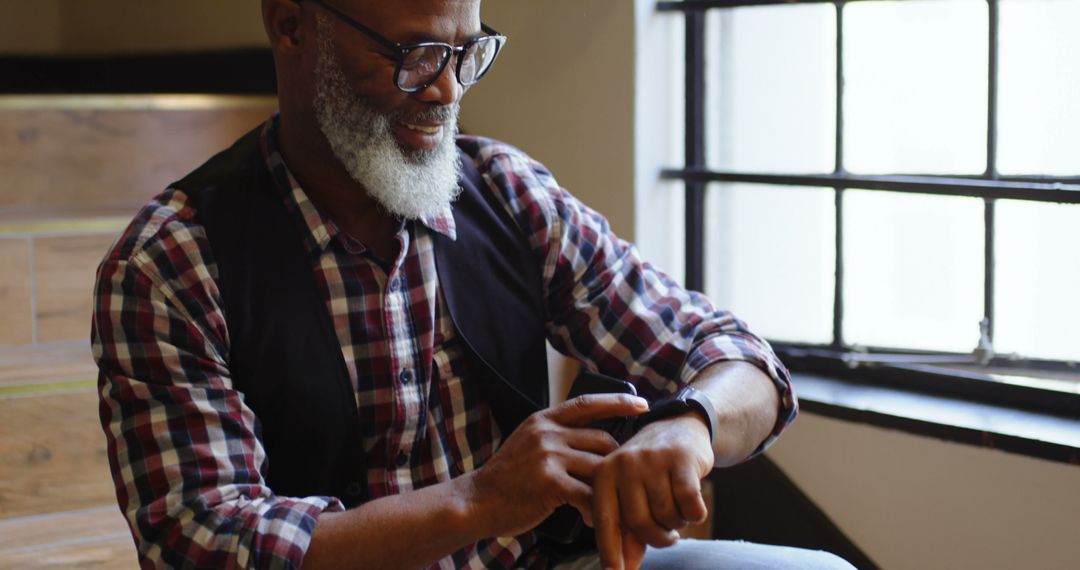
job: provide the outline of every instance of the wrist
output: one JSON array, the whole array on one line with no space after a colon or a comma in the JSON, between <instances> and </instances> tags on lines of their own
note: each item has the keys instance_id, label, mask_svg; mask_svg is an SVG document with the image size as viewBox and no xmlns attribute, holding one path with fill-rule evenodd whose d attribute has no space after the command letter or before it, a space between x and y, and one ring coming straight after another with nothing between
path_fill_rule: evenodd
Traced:
<instances>
[{"instance_id":1,"label":"wrist","mask_svg":"<svg viewBox=\"0 0 1080 570\"><path fill-rule=\"evenodd\" d=\"M692 457L700 476L704 477L713 468L715 460L715 452L710 441L710 435L705 423L698 414L687 411L685 413L658 420L640 428L634 438L635 443L650 442L660 442L664 445L680 447Z\"/></svg>"},{"instance_id":2,"label":"wrist","mask_svg":"<svg viewBox=\"0 0 1080 570\"><path fill-rule=\"evenodd\" d=\"M469 533L476 536L470 537L473 541L488 537L497 535L497 531L488 527L494 518L490 516L490 502L482 491L483 485L480 479L480 471L471 471L451 480L452 489L451 495L455 498L448 523L454 528L463 528Z\"/></svg>"},{"instance_id":3,"label":"wrist","mask_svg":"<svg viewBox=\"0 0 1080 570\"><path fill-rule=\"evenodd\" d=\"M700 414L693 411L688 411L681 414L656 423L669 423L672 425L677 425L681 431L689 433L695 442L699 442L703 447L712 448L712 439L706 421Z\"/></svg>"},{"instance_id":4,"label":"wrist","mask_svg":"<svg viewBox=\"0 0 1080 570\"><path fill-rule=\"evenodd\" d=\"M658 400L652 403L649 411L637 418L638 429L653 422L677 416L692 415L698 418L707 431L708 442L711 448L715 443L718 429L718 420L715 406L710 398L704 393L690 386L685 386L673 395Z\"/></svg>"}]
</instances>

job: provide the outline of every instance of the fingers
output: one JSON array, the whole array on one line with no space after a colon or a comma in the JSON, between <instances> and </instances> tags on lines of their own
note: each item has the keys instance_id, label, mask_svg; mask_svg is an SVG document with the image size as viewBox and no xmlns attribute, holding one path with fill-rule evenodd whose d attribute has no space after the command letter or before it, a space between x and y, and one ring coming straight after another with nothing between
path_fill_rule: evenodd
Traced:
<instances>
[{"instance_id":1,"label":"fingers","mask_svg":"<svg viewBox=\"0 0 1080 570\"><path fill-rule=\"evenodd\" d=\"M597 429L570 428L552 424L550 433L557 434L559 442L549 449L550 453L545 463L547 478L552 483L551 496L556 497L560 503L571 505L580 512L587 526L593 526L592 507L592 488L590 484L604 456L618 448L618 443L607 433Z\"/></svg>"},{"instance_id":2,"label":"fingers","mask_svg":"<svg viewBox=\"0 0 1080 570\"><path fill-rule=\"evenodd\" d=\"M603 523L610 526L618 526L622 533L620 539L614 538L615 531L597 527L598 544L603 534L605 556L615 556L617 542L622 545L621 551L626 552L626 535L630 535L640 542L656 547L668 547L679 541L678 531L693 523L703 522L707 516L707 507L701 495L701 486L693 450L680 446L667 446L663 437L644 440L634 440L600 461L594 483L594 516L599 526L602 515L617 517L613 523ZM608 484L615 486L616 507L609 506L611 492L603 487Z\"/></svg>"},{"instance_id":3,"label":"fingers","mask_svg":"<svg viewBox=\"0 0 1080 570\"><path fill-rule=\"evenodd\" d=\"M623 562L625 570L638 570L642 564L646 549L646 545L638 540L633 535L624 532L622 536L623 550Z\"/></svg>"},{"instance_id":4,"label":"fingers","mask_svg":"<svg viewBox=\"0 0 1080 570\"><path fill-rule=\"evenodd\" d=\"M676 469L670 472L670 477L659 477L645 480L644 487L653 520L663 529L682 530L690 524L700 524L706 520L708 513L707 506L702 496L700 480L688 469Z\"/></svg>"},{"instance_id":5,"label":"fingers","mask_svg":"<svg viewBox=\"0 0 1080 570\"><path fill-rule=\"evenodd\" d=\"M672 473L671 480L671 495L681 518L690 523L699 524L705 521L708 515L708 509L701 492L701 483L695 474L684 469Z\"/></svg>"},{"instance_id":6,"label":"fingers","mask_svg":"<svg viewBox=\"0 0 1080 570\"><path fill-rule=\"evenodd\" d=\"M563 471L583 481L592 481L595 472L604 457L618 448L618 443L608 434L600 430L579 428L569 428L553 425L549 433L556 437L547 444L548 461L552 461Z\"/></svg>"},{"instance_id":7,"label":"fingers","mask_svg":"<svg viewBox=\"0 0 1080 570\"><path fill-rule=\"evenodd\" d=\"M669 527L663 526L655 519L646 486L642 484L624 485L618 490L620 511L625 530L630 532L641 541L656 547L664 547L673 545L679 538L679 534L672 528L680 528L686 524L680 519ZM670 492L666 490L657 492L657 496L663 494L668 495L667 500L660 500L667 503L667 510L669 514L673 511ZM667 477L662 477L665 488L667 485ZM678 514L667 518L682 519Z\"/></svg>"},{"instance_id":8,"label":"fingers","mask_svg":"<svg viewBox=\"0 0 1080 570\"><path fill-rule=\"evenodd\" d=\"M585 483L572 477L566 476L560 478L563 491L563 498L566 504L569 504L581 513L584 521L588 526L593 526L592 505L593 492L591 487Z\"/></svg>"},{"instance_id":9,"label":"fingers","mask_svg":"<svg viewBox=\"0 0 1080 570\"><path fill-rule=\"evenodd\" d=\"M598 429L572 428L565 428L563 433L566 444L570 448L591 453L600 456L605 456L616 450L619 446L617 441L608 433Z\"/></svg>"},{"instance_id":10,"label":"fingers","mask_svg":"<svg viewBox=\"0 0 1080 570\"><path fill-rule=\"evenodd\" d=\"M603 458L599 456L589 453L571 449L564 452L561 458L562 468L566 473L576 479L586 483L593 481L597 470Z\"/></svg>"},{"instance_id":11,"label":"fingers","mask_svg":"<svg viewBox=\"0 0 1080 570\"><path fill-rule=\"evenodd\" d=\"M646 480L644 488L652 518L662 530L680 530L685 528L688 524L676 502L671 483L666 473L662 477Z\"/></svg>"},{"instance_id":12,"label":"fingers","mask_svg":"<svg viewBox=\"0 0 1080 570\"><path fill-rule=\"evenodd\" d=\"M600 561L603 568L613 570L621 570L625 569L624 562L623 534L620 525L619 499L612 469L599 472L593 486L593 500L592 505L595 534Z\"/></svg>"},{"instance_id":13,"label":"fingers","mask_svg":"<svg viewBox=\"0 0 1080 570\"><path fill-rule=\"evenodd\" d=\"M573 427L583 427L596 420L614 417L638 415L648 410L648 402L642 398L626 394L588 394L574 398L543 412L550 418L560 424Z\"/></svg>"},{"instance_id":14,"label":"fingers","mask_svg":"<svg viewBox=\"0 0 1080 570\"><path fill-rule=\"evenodd\" d=\"M701 495L700 481L686 470L674 470L670 477L660 475L646 479L640 485L624 487L619 491L621 513L625 528L647 544L657 547L671 546L680 538L677 532L692 524L702 523L707 517L707 507Z\"/></svg>"}]
</instances>

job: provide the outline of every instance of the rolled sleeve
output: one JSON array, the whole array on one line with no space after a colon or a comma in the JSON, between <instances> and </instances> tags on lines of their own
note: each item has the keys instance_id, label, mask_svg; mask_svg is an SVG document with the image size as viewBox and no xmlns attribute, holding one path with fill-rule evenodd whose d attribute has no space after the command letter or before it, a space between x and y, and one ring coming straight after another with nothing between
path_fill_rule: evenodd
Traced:
<instances>
[{"instance_id":1,"label":"rolled sleeve","mask_svg":"<svg viewBox=\"0 0 1080 570\"><path fill-rule=\"evenodd\" d=\"M748 459L759 455L771 446L794 420L799 410L798 402L789 372L766 341L748 331L742 323L727 313L729 319L735 322L739 330L735 332L718 333L707 335L694 348L687 359L682 371L682 383L689 383L703 370L712 364L728 361L745 361L756 366L768 375L775 385L779 395L779 408L776 422L770 434L755 450Z\"/></svg>"},{"instance_id":2,"label":"rolled sleeve","mask_svg":"<svg viewBox=\"0 0 1080 570\"><path fill-rule=\"evenodd\" d=\"M184 197L166 194L157 206L147 206L99 267L92 330L93 350L99 369L99 414L107 442L110 465L120 510L125 514L143 567L299 568L320 514L345 509L336 497L277 497L265 483L266 454L259 440L257 419L232 385L227 364L228 338L214 280L216 270L208 261L208 247L201 229L183 220Z\"/></svg>"}]
</instances>

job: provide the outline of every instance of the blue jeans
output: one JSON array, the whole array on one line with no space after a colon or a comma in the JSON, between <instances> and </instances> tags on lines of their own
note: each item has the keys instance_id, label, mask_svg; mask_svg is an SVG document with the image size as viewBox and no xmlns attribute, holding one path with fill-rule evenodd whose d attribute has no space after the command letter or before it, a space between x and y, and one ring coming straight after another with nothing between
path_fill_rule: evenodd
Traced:
<instances>
[{"instance_id":1,"label":"blue jeans","mask_svg":"<svg viewBox=\"0 0 1080 570\"><path fill-rule=\"evenodd\" d=\"M769 570L788 569L811 570L854 570L853 565L828 552L736 541L683 539L672 547L660 549L649 547L642 565L642 570ZM601 570L598 556L593 554L559 564L554 570Z\"/></svg>"}]
</instances>

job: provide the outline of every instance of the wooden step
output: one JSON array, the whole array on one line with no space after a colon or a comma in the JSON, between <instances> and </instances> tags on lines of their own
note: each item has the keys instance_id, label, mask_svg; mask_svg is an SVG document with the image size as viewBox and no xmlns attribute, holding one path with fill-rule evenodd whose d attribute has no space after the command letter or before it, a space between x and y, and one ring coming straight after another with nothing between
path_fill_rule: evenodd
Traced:
<instances>
[{"instance_id":1,"label":"wooden step","mask_svg":"<svg viewBox=\"0 0 1080 570\"><path fill-rule=\"evenodd\" d=\"M41 347L0 350L0 568L136 568L133 542L117 507L106 452L106 439L99 425L96 371L87 341Z\"/></svg>"},{"instance_id":2,"label":"wooden step","mask_svg":"<svg viewBox=\"0 0 1080 570\"><path fill-rule=\"evenodd\" d=\"M0 277L0 313L6 316L0 324L0 346L14 346L28 344L41 344L89 338L94 283L96 268L122 229L122 225L115 230L104 233L96 231L79 235L55 235L12 237L0 236L0 259L5 270Z\"/></svg>"},{"instance_id":3,"label":"wooden step","mask_svg":"<svg viewBox=\"0 0 1080 570\"><path fill-rule=\"evenodd\" d=\"M99 422L95 371L88 345L84 343L60 348L0 352L0 519L71 510L112 503L115 498L106 452L106 440Z\"/></svg>"},{"instance_id":4,"label":"wooden step","mask_svg":"<svg viewBox=\"0 0 1080 570\"><path fill-rule=\"evenodd\" d=\"M86 382L96 379L97 370L92 358L88 341L83 340L75 342L58 343L42 347L22 347L14 349L0 349L0 397L12 395L18 392L42 392L49 389L45 386L59 382L81 381Z\"/></svg>"},{"instance_id":5,"label":"wooden step","mask_svg":"<svg viewBox=\"0 0 1080 570\"><path fill-rule=\"evenodd\" d=\"M47 96L0 96L0 164L8 191L0 193L0 294L0 348L88 339L94 273L101 259L141 204L265 119L276 109L276 98L267 96L131 95Z\"/></svg>"},{"instance_id":6,"label":"wooden step","mask_svg":"<svg viewBox=\"0 0 1080 570\"><path fill-rule=\"evenodd\" d=\"M33 343L32 272L31 273L30 238L0 239L0 267L5 268L0 274L0 313L5 316L0 326L0 345L19 345Z\"/></svg>"},{"instance_id":7,"label":"wooden step","mask_svg":"<svg viewBox=\"0 0 1080 570\"><path fill-rule=\"evenodd\" d=\"M37 295L35 311L36 331L36 342L45 343L89 337L96 268L117 237L111 233L71 237L48 237L34 239L34 260L35 290Z\"/></svg>"},{"instance_id":8,"label":"wooden step","mask_svg":"<svg viewBox=\"0 0 1080 570\"><path fill-rule=\"evenodd\" d=\"M0 96L0 168L4 170L6 187L14 191L0 193L0 208L19 207L138 205L265 120L276 108L276 98L269 96L147 95L96 95L88 96L41 95L35 96Z\"/></svg>"},{"instance_id":9,"label":"wooden step","mask_svg":"<svg viewBox=\"0 0 1080 570\"><path fill-rule=\"evenodd\" d=\"M0 521L0 568L24 569L49 568L77 568L103 570L138 568L135 548L126 523L115 504L88 508L60 513L19 517Z\"/></svg>"}]
</instances>

